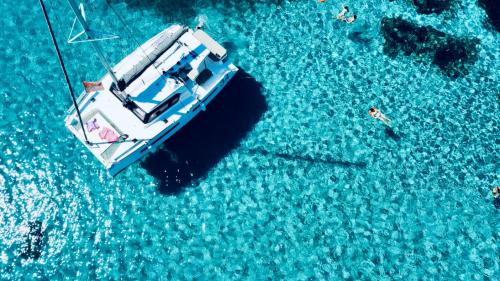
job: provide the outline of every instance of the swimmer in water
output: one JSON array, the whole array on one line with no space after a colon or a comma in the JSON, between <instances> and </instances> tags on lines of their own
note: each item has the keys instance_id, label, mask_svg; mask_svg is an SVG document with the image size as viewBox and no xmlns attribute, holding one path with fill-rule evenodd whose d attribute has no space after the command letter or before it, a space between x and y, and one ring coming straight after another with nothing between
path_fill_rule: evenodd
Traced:
<instances>
[{"instance_id":1,"label":"swimmer in water","mask_svg":"<svg viewBox=\"0 0 500 281\"><path fill-rule=\"evenodd\" d=\"M346 13L350 12L348 6L343 6L342 10L341 11L336 17L337 20L340 20L350 24L351 23L353 23L357 18L356 14L350 17L346 17Z\"/></svg>"},{"instance_id":2,"label":"swimmer in water","mask_svg":"<svg viewBox=\"0 0 500 281\"><path fill-rule=\"evenodd\" d=\"M352 16L348 18L344 18L343 21L350 24L354 22L357 18L357 16L355 15Z\"/></svg>"},{"instance_id":3,"label":"swimmer in water","mask_svg":"<svg viewBox=\"0 0 500 281\"><path fill-rule=\"evenodd\" d=\"M198 17L198 23L196 27L194 28L197 30L203 29L206 23L206 16L202 15Z\"/></svg>"},{"instance_id":4,"label":"swimmer in water","mask_svg":"<svg viewBox=\"0 0 500 281\"><path fill-rule=\"evenodd\" d=\"M374 107L371 107L368 112L371 117L377 119L381 121L386 125L390 127L391 127L391 124L392 120L385 116L381 111Z\"/></svg>"},{"instance_id":5,"label":"swimmer in water","mask_svg":"<svg viewBox=\"0 0 500 281\"><path fill-rule=\"evenodd\" d=\"M500 209L500 186L499 186L492 188L493 198L494 196L493 203L495 207L495 208Z\"/></svg>"},{"instance_id":6,"label":"swimmer in water","mask_svg":"<svg viewBox=\"0 0 500 281\"><path fill-rule=\"evenodd\" d=\"M492 190L492 191L494 198L500 198L500 186L496 186L498 187L494 187Z\"/></svg>"},{"instance_id":7,"label":"swimmer in water","mask_svg":"<svg viewBox=\"0 0 500 281\"><path fill-rule=\"evenodd\" d=\"M348 6L343 6L342 10L336 17L336 19L340 20L344 20L345 18L345 14L350 11L349 10Z\"/></svg>"}]
</instances>

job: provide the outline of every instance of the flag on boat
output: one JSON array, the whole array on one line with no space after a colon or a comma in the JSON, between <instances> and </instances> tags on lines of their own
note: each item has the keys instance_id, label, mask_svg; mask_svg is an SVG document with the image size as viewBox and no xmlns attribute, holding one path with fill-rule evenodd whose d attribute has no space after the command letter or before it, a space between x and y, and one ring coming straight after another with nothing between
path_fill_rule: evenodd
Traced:
<instances>
[{"instance_id":1,"label":"flag on boat","mask_svg":"<svg viewBox=\"0 0 500 281\"><path fill-rule=\"evenodd\" d=\"M102 84L102 82L91 82L83 81L83 83L85 90L87 93L99 91L104 90L104 88Z\"/></svg>"}]
</instances>

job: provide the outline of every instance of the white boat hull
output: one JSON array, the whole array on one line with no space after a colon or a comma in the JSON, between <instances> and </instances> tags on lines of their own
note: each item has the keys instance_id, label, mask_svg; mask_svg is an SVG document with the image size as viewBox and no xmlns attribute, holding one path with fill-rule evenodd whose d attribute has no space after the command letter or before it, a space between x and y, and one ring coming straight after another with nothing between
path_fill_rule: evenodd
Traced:
<instances>
[{"instance_id":1,"label":"white boat hull","mask_svg":"<svg viewBox=\"0 0 500 281\"><path fill-rule=\"evenodd\" d=\"M82 122L74 107L69 109L65 122L66 126L106 168L113 177L149 153L155 150L190 121L213 100L234 76L239 69L227 60L225 49L201 30L194 31L182 26L175 25L162 31L119 62L113 69L113 74L120 79L115 81L108 73L101 80L101 88L89 93L82 93L77 102Z\"/></svg>"}]
</instances>

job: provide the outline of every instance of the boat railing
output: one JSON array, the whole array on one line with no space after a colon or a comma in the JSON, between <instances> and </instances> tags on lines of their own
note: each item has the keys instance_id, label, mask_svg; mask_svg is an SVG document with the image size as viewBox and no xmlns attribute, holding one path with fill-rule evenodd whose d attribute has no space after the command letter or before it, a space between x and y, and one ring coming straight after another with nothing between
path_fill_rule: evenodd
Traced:
<instances>
[{"instance_id":1,"label":"boat railing","mask_svg":"<svg viewBox=\"0 0 500 281\"><path fill-rule=\"evenodd\" d=\"M126 156L133 150L136 150L137 147L141 145L146 145L148 144L143 141L139 141L137 142L129 148L116 157L114 160L116 162L120 161Z\"/></svg>"}]
</instances>

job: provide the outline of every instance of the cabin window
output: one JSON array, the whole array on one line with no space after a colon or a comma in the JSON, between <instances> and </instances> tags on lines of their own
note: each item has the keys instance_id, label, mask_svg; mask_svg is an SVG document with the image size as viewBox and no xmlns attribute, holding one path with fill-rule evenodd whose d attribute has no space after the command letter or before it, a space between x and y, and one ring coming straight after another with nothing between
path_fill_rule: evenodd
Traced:
<instances>
[{"instance_id":1,"label":"cabin window","mask_svg":"<svg viewBox=\"0 0 500 281\"><path fill-rule=\"evenodd\" d=\"M216 62L221 60L222 59L215 54L211 52L210 52L208 56L212 61Z\"/></svg>"},{"instance_id":2,"label":"cabin window","mask_svg":"<svg viewBox=\"0 0 500 281\"><path fill-rule=\"evenodd\" d=\"M180 93L176 93L170 98L154 110L153 112L149 113L146 117L145 123L149 122L153 120L162 114L177 103L180 99Z\"/></svg>"},{"instance_id":3,"label":"cabin window","mask_svg":"<svg viewBox=\"0 0 500 281\"><path fill-rule=\"evenodd\" d=\"M147 117L146 113L141 109L139 107L135 106L136 107L132 108L133 113L140 119L144 121Z\"/></svg>"},{"instance_id":4,"label":"cabin window","mask_svg":"<svg viewBox=\"0 0 500 281\"><path fill-rule=\"evenodd\" d=\"M200 85L204 84L207 81L212 77L213 73L208 69L204 69L198 76L196 79L196 83Z\"/></svg>"}]
</instances>

